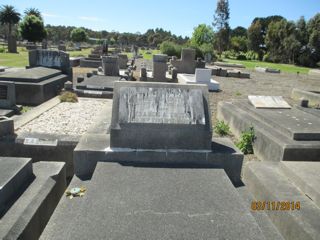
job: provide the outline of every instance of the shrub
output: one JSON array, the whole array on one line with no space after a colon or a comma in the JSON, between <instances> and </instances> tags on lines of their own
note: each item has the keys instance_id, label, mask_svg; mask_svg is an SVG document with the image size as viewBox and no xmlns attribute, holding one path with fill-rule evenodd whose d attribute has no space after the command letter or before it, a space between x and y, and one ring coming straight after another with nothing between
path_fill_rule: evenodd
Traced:
<instances>
[{"instance_id":1,"label":"shrub","mask_svg":"<svg viewBox=\"0 0 320 240\"><path fill-rule=\"evenodd\" d=\"M5 52L5 48L1 48L0 46L0 53L4 53Z\"/></svg>"},{"instance_id":2,"label":"shrub","mask_svg":"<svg viewBox=\"0 0 320 240\"><path fill-rule=\"evenodd\" d=\"M67 92L64 92L60 95L59 100L60 98L60 102L69 102L74 103L78 102L78 98L76 94L71 92L65 91Z\"/></svg>"},{"instance_id":3,"label":"shrub","mask_svg":"<svg viewBox=\"0 0 320 240\"><path fill-rule=\"evenodd\" d=\"M246 55L242 54L240 54L235 58L238 60L247 60Z\"/></svg>"},{"instance_id":4,"label":"shrub","mask_svg":"<svg viewBox=\"0 0 320 240\"><path fill-rule=\"evenodd\" d=\"M223 121L218 121L214 128L215 132L216 133L220 136L225 136L230 134L230 127Z\"/></svg>"},{"instance_id":5,"label":"shrub","mask_svg":"<svg viewBox=\"0 0 320 240\"><path fill-rule=\"evenodd\" d=\"M181 57L181 52L182 46L181 46L169 41L165 41L160 45L160 49L163 54L167 54L169 56L175 56L179 58Z\"/></svg>"},{"instance_id":6,"label":"shrub","mask_svg":"<svg viewBox=\"0 0 320 240\"><path fill-rule=\"evenodd\" d=\"M253 154L253 143L255 139L255 135L254 128L251 126L248 131L243 131L240 137L240 141L236 143L236 146L245 154Z\"/></svg>"},{"instance_id":7,"label":"shrub","mask_svg":"<svg viewBox=\"0 0 320 240\"><path fill-rule=\"evenodd\" d=\"M249 51L245 53L247 60L259 60L259 56L258 53L257 53L253 51Z\"/></svg>"},{"instance_id":8,"label":"shrub","mask_svg":"<svg viewBox=\"0 0 320 240\"><path fill-rule=\"evenodd\" d=\"M266 53L263 57L263 61L268 62L272 62L272 60L269 53Z\"/></svg>"}]
</instances>

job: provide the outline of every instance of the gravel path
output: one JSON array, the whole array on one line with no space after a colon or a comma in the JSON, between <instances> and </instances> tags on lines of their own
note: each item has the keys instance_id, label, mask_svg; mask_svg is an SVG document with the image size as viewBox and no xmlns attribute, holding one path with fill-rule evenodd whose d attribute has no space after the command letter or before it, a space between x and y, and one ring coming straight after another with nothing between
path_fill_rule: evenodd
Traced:
<instances>
[{"instance_id":1,"label":"gravel path","mask_svg":"<svg viewBox=\"0 0 320 240\"><path fill-rule=\"evenodd\" d=\"M95 119L99 114L103 108L108 104L108 100L101 99L97 99L79 98L79 103L61 103L54 107L20 128L19 127L18 133L25 132L41 133L69 135L82 135L87 132L88 128L94 123Z\"/></svg>"}]
</instances>

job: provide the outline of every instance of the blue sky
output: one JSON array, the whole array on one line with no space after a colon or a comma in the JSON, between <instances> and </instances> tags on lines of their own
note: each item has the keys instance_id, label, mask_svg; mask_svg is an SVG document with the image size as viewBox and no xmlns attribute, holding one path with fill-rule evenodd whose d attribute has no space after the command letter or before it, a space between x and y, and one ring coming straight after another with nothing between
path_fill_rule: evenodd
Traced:
<instances>
[{"instance_id":1,"label":"blue sky","mask_svg":"<svg viewBox=\"0 0 320 240\"><path fill-rule=\"evenodd\" d=\"M101 30L125 32L144 32L150 28L161 27L178 35L190 36L194 27L200 23L211 24L216 6L216 0L160 0L156 1L148 0L119 0L115 1L101 0L27 0L1 0L0 4L7 4L14 5L21 12L30 7L34 7L39 9L43 13L45 24L77 26L82 26L96 30ZM233 0L229 0L231 16L230 21L231 27L241 26L248 27L253 19L257 16L263 17L271 15L281 15L290 20L296 20L301 16L305 16L307 20L320 12L320 0Z\"/></svg>"}]
</instances>

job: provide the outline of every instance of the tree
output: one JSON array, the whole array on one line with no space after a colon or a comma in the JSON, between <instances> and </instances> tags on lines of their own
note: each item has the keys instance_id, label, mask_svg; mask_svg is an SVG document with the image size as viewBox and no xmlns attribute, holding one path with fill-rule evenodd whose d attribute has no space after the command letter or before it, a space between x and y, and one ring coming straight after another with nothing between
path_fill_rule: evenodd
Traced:
<instances>
[{"instance_id":1,"label":"tree","mask_svg":"<svg viewBox=\"0 0 320 240\"><path fill-rule=\"evenodd\" d=\"M195 28L194 29L191 40L190 40L192 44L194 44L200 47L201 45L211 43L212 45L213 39L213 35L214 35L213 31L211 27L204 24L200 24Z\"/></svg>"},{"instance_id":2,"label":"tree","mask_svg":"<svg viewBox=\"0 0 320 240\"><path fill-rule=\"evenodd\" d=\"M43 19L40 11L36 8L29 8L25 10L24 13L27 17L28 16L33 15L37 17L42 21L43 21Z\"/></svg>"},{"instance_id":3,"label":"tree","mask_svg":"<svg viewBox=\"0 0 320 240\"><path fill-rule=\"evenodd\" d=\"M78 43L87 41L88 37L88 35L86 31L84 30L86 29L80 28L76 28L72 30L70 34L70 38L73 42Z\"/></svg>"},{"instance_id":4,"label":"tree","mask_svg":"<svg viewBox=\"0 0 320 240\"><path fill-rule=\"evenodd\" d=\"M20 36L21 34L22 38L27 40L31 42L41 42L47 35L47 33L44 27L43 21L36 16L34 15L27 15L27 17L26 15L21 23L20 22L19 28Z\"/></svg>"},{"instance_id":5,"label":"tree","mask_svg":"<svg viewBox=\"0 0 320 240\"><path fill-rule=\"evenodd\" d=\"M218 50L220 54L225 50L228 48L229 44L230 31L229 22L228 22L230 17L229 4L228 0L218 0L217 5L217 6L214 17L213 26L216 27L217 31L216 36L216 42Z\"/></svg>"},{"instance_id":6,"label":"tree","mask_svg":"<svg viewBox=\"0 0 320 240\"><path fill-rule=\"evenodd\" d=\"M231 47L231 48L237 52L242 51L242 52L246 52L247 51L247 47L248 43L247 37L243 36L236 36L232 37L230 41Z\"/></svg>"},{"instance_id":7,"label":"tree","mask_svg":"<svg viewBox=\"0 0 320 240\"><path fill-rule=\"evenodd\" d=\"M248 29L248 49L258 53L259 57L259 60L262 60L263 54L262 49L261 49L264 44L264 40L262 34L261 35L262 27L260 21L256 21L255 23L254 21Z\"/></svg>"},{"instance_id":8,"label":"tree","mask_svg":"<svg viewBox=\"0 0 320 240\"><path fill-rule=\"evenodd\" d=\"M16 52L16 44L11 44L11 41L13 41L12 36L12 27L20 21L20 13L18 13L14 7L9 5L3 5L0 9L0 24L3 25L7 25L8 27L7 40L8 38L8 50L10 53L15 52Z\"/></svg>"},{"instance_id":9,"label":"tree","mask_svg":"<svg viewBox=\"0 0 320 240\"><path fill-rule=\"evenodd\" d=\"M239 26L235 28L236 29L231 30L231 37L247 37L247 29L243 27Z\"/></svg>"}]
</instances>

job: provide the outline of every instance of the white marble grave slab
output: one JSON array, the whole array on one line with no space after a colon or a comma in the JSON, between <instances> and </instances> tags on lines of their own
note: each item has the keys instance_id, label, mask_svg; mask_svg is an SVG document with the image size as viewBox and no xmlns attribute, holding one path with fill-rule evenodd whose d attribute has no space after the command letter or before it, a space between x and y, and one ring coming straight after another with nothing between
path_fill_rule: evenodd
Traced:
<instances>
[{"instance_id":1,"label":"white marble grave slab","mask_svg":"<svg viewBox=\"0 0 320 240\"><path fill-rule=\"evenodd\" d=\"M291 109L291 106L284 100L282 96L248 96L248 99L251 104L256 108L260 108L277 109Z\"/></svg>"}]
</instances>

